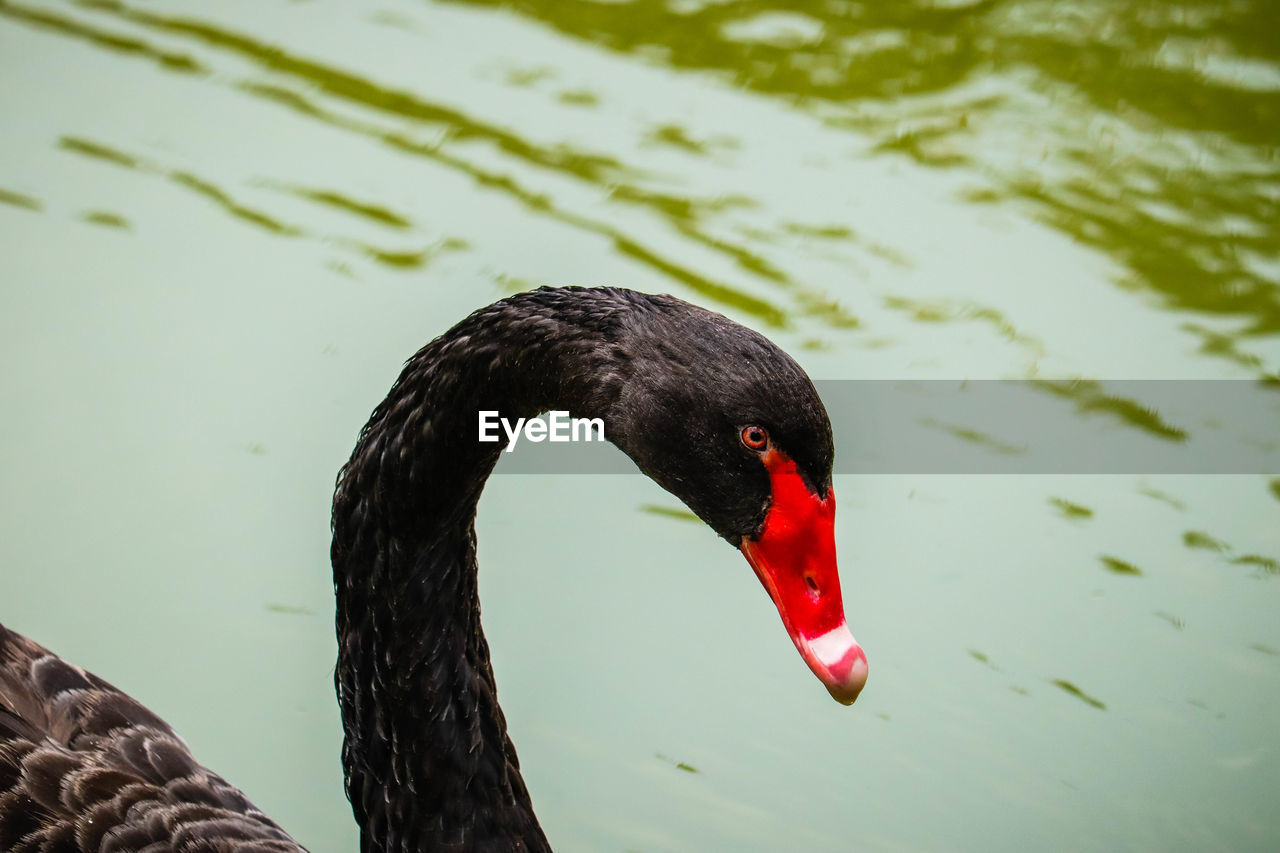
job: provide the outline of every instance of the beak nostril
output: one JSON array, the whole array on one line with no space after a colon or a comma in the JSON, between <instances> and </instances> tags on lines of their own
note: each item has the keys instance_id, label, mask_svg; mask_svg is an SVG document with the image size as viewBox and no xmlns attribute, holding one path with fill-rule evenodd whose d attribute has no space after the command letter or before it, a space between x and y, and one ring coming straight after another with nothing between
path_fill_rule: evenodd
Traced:
<instances>
[{"instance_id":1,"label":"beak nostril","mask_svg":"<svg viewBox=\"0 0 1280 853\"><path fill-rule=\"evenodd\" d=\"M813 576L805 574L804 579L810 591L816 594L820 591L817 583Z\"/></svg>"}]
</instances>

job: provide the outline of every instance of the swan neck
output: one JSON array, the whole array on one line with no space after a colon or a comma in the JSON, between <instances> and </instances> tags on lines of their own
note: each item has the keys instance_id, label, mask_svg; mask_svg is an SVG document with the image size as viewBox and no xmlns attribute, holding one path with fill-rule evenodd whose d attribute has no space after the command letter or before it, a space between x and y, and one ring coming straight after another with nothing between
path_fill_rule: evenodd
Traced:
<instances>
[{"instance_id":1,"label":"swan neck","mask_svg":"<svg viewBox=\"0 0 1280 853\"><path fill-rule=\"evenodd\" d=\"M477 597L474 521L478 498L503 446L476 442L477 410L492 409L509 418L533 416L549 408L564 408L579 416L603 416L619 387L610 344L612 319L599 290L576 305L573 291L539 291L478 311L415 355L362 432L355 451L340 476L334 504L332 557L337 605L338 663L335 676L345 731L343 753L348 795L361 826L362 850L502 849L549 850L536 820L500 707Z\"/></svg>"}]
</instances>

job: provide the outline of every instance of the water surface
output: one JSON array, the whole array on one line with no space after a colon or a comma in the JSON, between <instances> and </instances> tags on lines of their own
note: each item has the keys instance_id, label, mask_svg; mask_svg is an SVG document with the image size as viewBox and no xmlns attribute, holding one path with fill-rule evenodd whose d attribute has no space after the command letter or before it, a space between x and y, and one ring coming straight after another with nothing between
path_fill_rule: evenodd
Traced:
<instances>
[{"instance_id":1,"label":"water surface","mask_svg":"<svg viewBox=\"0 0 1280 853\"><path fill-rule=\"evenodd\" d=\"M535 284L614 284L681 295L768 333L819 379L1274 380L1280 373L1279 12L1268 2L805 2L249 2L0 1L0 519L0 618L137 695L171 721L207 764L234 781L315 853L355 849L356 833L341 793L328 564L328 500L336 470L405 357L471 309ZM643 477L503 474L490 481L479 517L484 615L504 705L538 811L555 847L571 851L1277 849L1280 675L1280 475L951 475L915 472L839 475L839 547L849 621L872 660L869 687L854 708L836 706L804 668L743 560ZM1107 428L1158 444L1159 403L1127 397L1111 406ZM1000 457L991 435L938 420L939 437ZM1069 384L1079 419L1095 418L1107 385Z\"/></svg>"}]
</instances>

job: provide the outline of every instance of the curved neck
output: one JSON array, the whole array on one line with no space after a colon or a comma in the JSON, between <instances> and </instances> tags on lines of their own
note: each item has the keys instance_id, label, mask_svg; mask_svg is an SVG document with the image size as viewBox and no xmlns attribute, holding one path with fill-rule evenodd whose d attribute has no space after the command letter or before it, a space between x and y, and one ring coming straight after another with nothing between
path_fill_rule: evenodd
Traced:
<instances>
[{"instance_id":1,"label":"curved neck","mask_svg":"<svg viewBox=\"0 0 1280 853\"><path fill-rule=\"evenodd\" d=\"M506 418L530 417L549 408L567 409L579 416L604 418L621 385L617 344L624 313L636 307L638 295L625 292L560 290L526 293L476 312L415 355L363 430L354 453L340 476L334 504L332 558L337 606L338 661L335 677L343 719L347 792L360 825L362 850L549 850L535 817L499 705L477 598L474 519L480 492L504 445L477 442L478 410L497 410Z\"/></svg>"}]
</instances>

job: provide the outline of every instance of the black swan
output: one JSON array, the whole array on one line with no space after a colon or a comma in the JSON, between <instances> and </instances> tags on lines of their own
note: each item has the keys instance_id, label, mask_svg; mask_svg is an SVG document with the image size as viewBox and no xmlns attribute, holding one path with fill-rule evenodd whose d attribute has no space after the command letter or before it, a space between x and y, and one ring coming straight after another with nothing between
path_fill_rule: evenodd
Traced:
<instances>
[{"instance_id":1,"label":"black swan","mask_svg":"<svg viewBox=\"0 0 1280 853\"><path fill-rule=\"evenodd\" d=\"M806 663L839 702L852 703L866 680L867 660L846 626L834 553L831 430L823 405L802 368L765 338L720 316L679 300L618 289L546 288L510 297L472 314L411 358L385 400L374 410L338 480L333 509L332 561L337 605L338 658L335 679L345 732L342 761L363 851L543 851L550 847L535 817L499 704L477 598L474 517L483 486L505 443L478 442L477 411L494 410L513 421L555 408L603 420L607 437L743 554L767 590ZM232 786L199 764L167 723L109 684L0 625L0 851L226 851L262 853L303 849Z\"/></svg>"}]
</instances>

